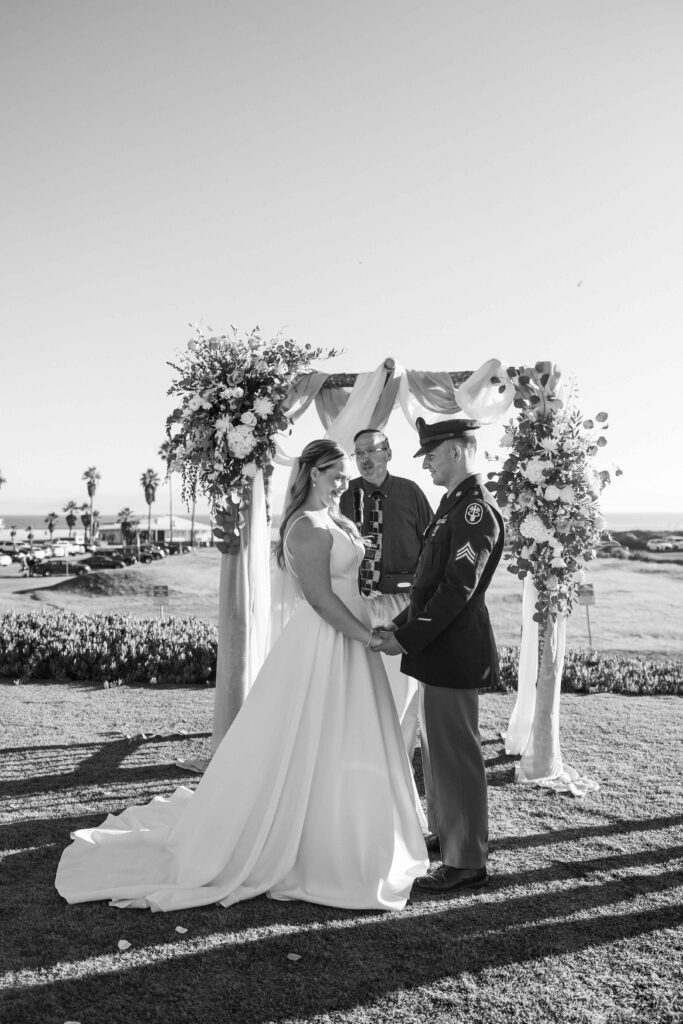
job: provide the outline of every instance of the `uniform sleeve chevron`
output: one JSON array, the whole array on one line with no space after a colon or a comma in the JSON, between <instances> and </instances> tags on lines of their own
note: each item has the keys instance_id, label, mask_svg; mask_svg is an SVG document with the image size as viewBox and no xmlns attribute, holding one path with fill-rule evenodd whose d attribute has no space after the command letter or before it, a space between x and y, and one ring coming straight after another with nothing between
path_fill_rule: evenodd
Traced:
<instances>
[{"instance_id":1,"label":"uniform sleeve chevron","mask_svg":"<svg viewBox=\"0 0 683 1024\"><path fill-rule=\"evenodd\" d=\"M455 559L457 560L462 559L466 559L473 565L476 561L476 553L470 542L468 541L459 547L456 552Z\"/></svg>"}]
</instances>

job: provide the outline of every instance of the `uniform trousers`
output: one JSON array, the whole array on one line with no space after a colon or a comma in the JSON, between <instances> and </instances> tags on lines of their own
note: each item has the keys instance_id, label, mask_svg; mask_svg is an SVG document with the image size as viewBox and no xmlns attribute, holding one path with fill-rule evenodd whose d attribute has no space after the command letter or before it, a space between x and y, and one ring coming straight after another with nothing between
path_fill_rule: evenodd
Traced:
<instances>
[{"instance_id":1,"label":"uniform trousers","mask_svg":"<svg viewBox=\"0 0 683 1024\"><path fill-rule=\"evenodd\" d=\"M420 683L421 729L421 752L427 802L427 817L430 831L439 836L442 862L451 867L477 869L485 866L488 853L488 811L486 775L478 725L478 689L454 689Z\"/></svg>"},{"instance_id":2,"label":"uniform trousers","mask_svg":"<svg viewBox=\"0 0 683 1024\"><path fill-rule=\"evenodd\" d=\"M401 657L382 655L383 661L399 719L406 748L411 764L417 740L418 719L419 709L418 684L416 680L403 674L400 670ZM408 593L382 594L374 592L366 598L372 627L389 624L409 603Z\"/></svg>"}]
</instances>

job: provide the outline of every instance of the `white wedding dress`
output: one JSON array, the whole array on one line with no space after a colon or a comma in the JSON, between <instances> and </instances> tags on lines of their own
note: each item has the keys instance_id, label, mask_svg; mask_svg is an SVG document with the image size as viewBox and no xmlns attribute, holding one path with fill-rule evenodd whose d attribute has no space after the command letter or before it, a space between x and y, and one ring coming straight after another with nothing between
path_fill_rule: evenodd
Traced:
<instances>
[{"instance_id":1,"label":"white wedding dress","mask_svg":"<svg viewBox=\"0 0 683 1024\"><path fill-rule=\"evenodd\" d=\"M266 893L277 900L299 900L348 909L403 909L415 878L429 867L423 836L424 822L382 658L337 631L317 614L300 594L293 615L273 646L241 710L212 759L195 792L182 786L172 794L108 817L100 827L76 831L60 860L55 884L60 894L70 903L109 899L114 906L165 911L216 903L226 906ZM357 573L364 549L321 511L309 514L332 535L330 565L333 590L360 620L368 621L364 603L358 594Z\"/></svg>"}]
</instances>

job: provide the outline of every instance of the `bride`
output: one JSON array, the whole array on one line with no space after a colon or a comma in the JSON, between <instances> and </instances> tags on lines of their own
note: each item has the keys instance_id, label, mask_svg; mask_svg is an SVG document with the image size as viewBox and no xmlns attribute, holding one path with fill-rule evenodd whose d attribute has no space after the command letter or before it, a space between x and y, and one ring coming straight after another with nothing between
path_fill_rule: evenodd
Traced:
<instances>
[{"instance_id":1,"label":"bride","mask_svg":"<svg viewBox=\"0 0 683 1024\"><path fill-rule=\"evenodd\" d=\"M291 618L275 642L245 702L195 791L185 788L109 817L97 828L78 830L60 859L55 887L69 903L109 899L114 906L166 911L215 903L225 906L266 893L277 900L300 900L349 909L403 909L413 882L428 866L417 795L389 685L356 581L364 550L354 526L339 513L339 498L349 485L350 469L346 453L331 440L317 440L304 447L276 550L278 561L292 577L299 598Z\"/></svg>"}]
</instances>

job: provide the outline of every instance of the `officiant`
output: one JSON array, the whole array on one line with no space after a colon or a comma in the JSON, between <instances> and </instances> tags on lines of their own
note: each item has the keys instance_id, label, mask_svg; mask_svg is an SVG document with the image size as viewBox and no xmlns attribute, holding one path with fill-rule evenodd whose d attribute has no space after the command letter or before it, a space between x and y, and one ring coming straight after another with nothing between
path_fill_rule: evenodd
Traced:
<instances>
[{"instance_id":1,"label":"officiant","mask_svg":"<svg viewBox=\"0 0 683 1024\"><path fill-rule=\"evenodd\" d=\"M418 485L411 480L390 474L387 468L392 456L389 440L383 432L365 427L355 435L353 453L360 476L352 479L340 502L340 511L355 523L366 544L366 555L360 567L359 586L361 593L368 600L372 625L380 625L395 618L408 604L409 594L423 539L423 534L432 517L432 511L426 497ZM383 660L396 706L407 751L411 761L416 744L418 719L418 682L400 672L399 659L386 656Z\"/></svg>"}]
</instances>

